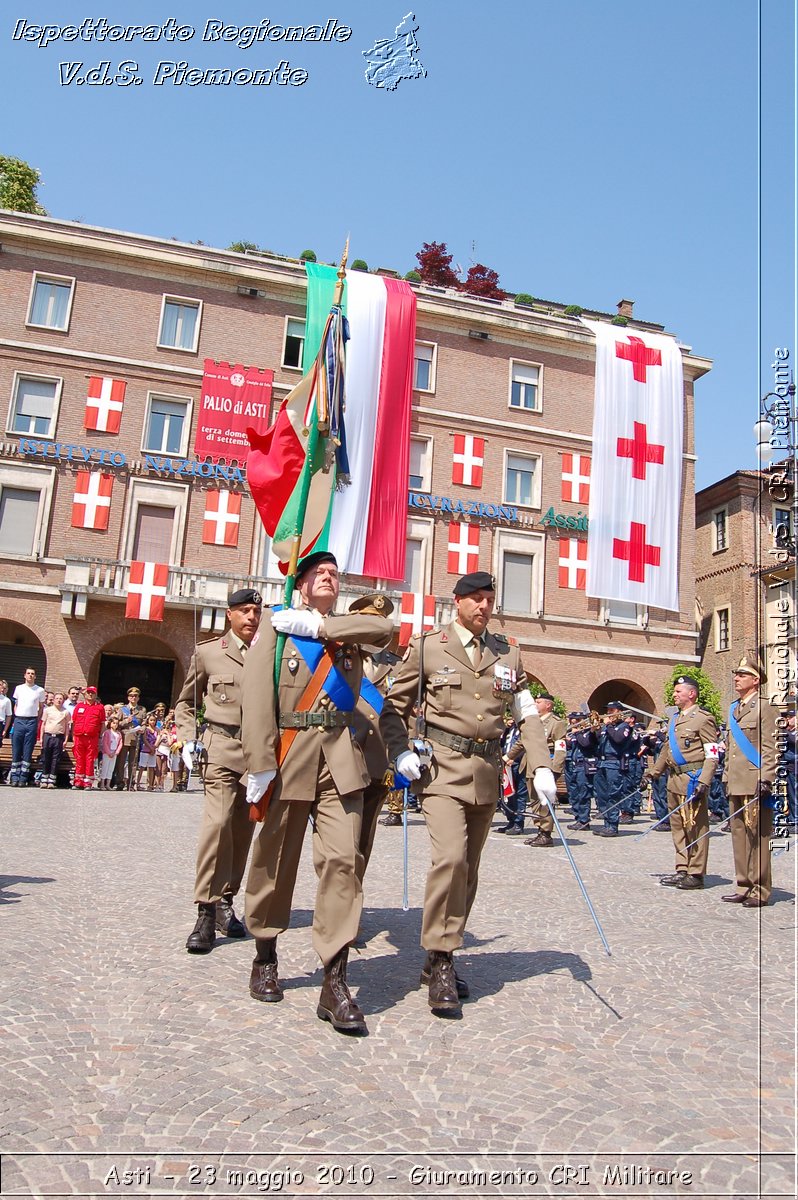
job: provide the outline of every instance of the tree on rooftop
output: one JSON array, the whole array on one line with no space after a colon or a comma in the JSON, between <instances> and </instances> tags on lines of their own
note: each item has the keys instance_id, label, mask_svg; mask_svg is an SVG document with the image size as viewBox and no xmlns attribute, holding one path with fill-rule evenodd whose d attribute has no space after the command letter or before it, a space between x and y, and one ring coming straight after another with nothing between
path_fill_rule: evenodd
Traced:
<instances>
[{"instance_id":1,"label":"tree on rooftop","mask_svg":"<svg viewBox=\"0 0 798 1200\"><path fill-rule=\"evenodd\" d=\"M453 256L447 252L446 243L423 243L421 250L416 255L422 282L432 286L459 288L460 282L456 273L451 266Z\"/></svg>"},{"instance_id":2,"label":"tree on rooftop","mask_svg":"<svg viewBox=\"0 0 798 1200\"><path fill-rule=\"evenodd\" d=\"M39 204L36 194L36 190L40 182L40 173L24 161L10 157L0 156L0 208L39 215L47 215L46 210Z\"/></svg>"},{"instance_id":3,"label":"tree on rooftop","mask_svg":"<svg viewBox=\"0 0 798 1200\"><path fill-rule=\"evenodd\" d=\"M496 271L479 263L470 267L465 281L462 285L462 290L468 294L481 297L504 299L504 293L499 284L499 276Z\"/></svg>"}]
</instances>

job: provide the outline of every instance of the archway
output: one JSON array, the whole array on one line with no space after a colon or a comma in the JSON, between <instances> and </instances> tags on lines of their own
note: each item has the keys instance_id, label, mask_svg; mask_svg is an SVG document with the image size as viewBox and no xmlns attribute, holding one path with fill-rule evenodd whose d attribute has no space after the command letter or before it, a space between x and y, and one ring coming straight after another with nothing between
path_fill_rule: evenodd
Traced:
<instances>
[{"instance_id":1,"label":"archway","mask_svg":"<svg viewBox=\"0 0 798 1200\"><path fill-rule=\"evenodd\" d=\"M645 724L648 717L660 715L650 694L638 684L630 680L614 679L600 684L592 693L588 702L589 709L603 713L609 701L618 701L633 711L638 710L635 714Z\"/></svg>"},{"instance_id":2,"label":"archway","mask_svg":"<svg viewBox=\"0 0 798 1200\"><path fill-rule=\"evenodd\" d=\"M106 703L116 703L125 700L129 688L135 686L141 691L141 703L149 710L162 701L169 707L173 705L182 686L184 673L169 644L150 634L127 634L109 641L96 656L89 677L95 680L100 698Z\"/></svg>"},{"instance_id":3,"label":"archway","mask_svg":"<svg viewBox=\"0 0 798 1200\"><path fill-rule=\"evenodd\" d=\"M4 618L0 623L0 678L7 679L10 695L18 684L24 682L24 670L31 666L36 672L38 685L46 686L47 657L42 643L34 632L22 624ZM61 686L56 681L52 681L54 686Z\"/></svg>"}]
</instances>

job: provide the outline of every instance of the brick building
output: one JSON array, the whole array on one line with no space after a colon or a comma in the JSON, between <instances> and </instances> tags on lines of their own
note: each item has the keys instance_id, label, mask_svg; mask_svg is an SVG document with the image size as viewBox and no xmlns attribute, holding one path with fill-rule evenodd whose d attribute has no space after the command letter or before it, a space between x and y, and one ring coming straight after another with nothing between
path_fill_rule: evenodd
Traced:
<instances>
[{"instance_id":1,"label":"brick building","mask_svg":"<svg viewBox=\"0 0 798 1200\"><path fill-rule=\"evenodd\" d=\"M300 377L306 281L301 262L276 256L241 254L5 211L0 214L0 388L8 412L0 455L0 674L15 682L29 663L51 687L92 681L105 699L117 699L131 681L142 686L145 703L177 695L195 640L222 629L228 588L253 582L271 603L281 598L282 586L246 487L245 463L193 456L204 359L273 369L275 408ZM657 712L664 682L676 662L695 663L693 385L711 366L683 345L685 434L679 580L682 611L675 613L586 598L584 583L595 356L592 336L562 305L478 299L418 284L406 580L382 585L397 600L403 590L434 594L437 621L449 619L454 578L477 564L497 576L497 625L519 640L528 673L568 703L600 708L613 697ZM124 618L130 561L136 559L170 563L164 623ZM75 528L72 511L79 473L89 469L111 475L107 530ZM83 422L91 378L124 382L124 404L118 433L88 431ZM209 494L223 491L242 498L235 545L214 545L202 540ZM628 332L662 332L662 327L635 320L630 302L622 301ZM345 577L343 603L376 581Z\"/></svg>"}]
</instances>

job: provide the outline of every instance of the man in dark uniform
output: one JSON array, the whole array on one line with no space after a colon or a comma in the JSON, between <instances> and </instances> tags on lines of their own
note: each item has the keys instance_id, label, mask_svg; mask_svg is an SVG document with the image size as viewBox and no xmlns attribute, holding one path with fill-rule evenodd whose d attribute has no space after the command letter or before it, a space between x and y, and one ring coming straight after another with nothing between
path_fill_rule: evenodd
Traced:
<instances>
[{"instance_id":1,"label":"man in dark uniform","mask_svg":"<svg viewBox=\"0 0 798 1200\"><path fill-rule=\"evenodd\" d=\"M591 807L594 793L594 781L599 759L598 730L593 727L590 717L580 712L574 712L568 716L572 721L571 728L566 736L566 757L570 752L571 760L571 782L568 787L568 795L574 819L567 827L571 830L579 832L590 830Z\"/></svg>"},{"instance_id":2,"label":"man in dark uniform","mask_svg":"<svg viewBox=\"0 0 798 1200\"><path fill-rule=\"evenodd\" d=\"M277 938L289 925L298 864L309 816L313 823L313 856L318 882L313 924L313 944L324 966L324 980L316 1014L340 1032L366 1033L365 1017L349 992L346 976L349 947L357 935L362 907L363 857L360 848L364 789L370 782L363 751L351 733L363 672L361 646L384 647L392 640L393 626L385 617L357 611L335 617L333 610L340 589L335 555L320 550L305 557L298 565L295 582L304 607L273 612L248 657L243 677L242 742L249 775L248 800L257 804L274 780L274 789L254 845L246 892L246 923L256 939L256 954L250 977L249 994L258 1001L273 1002L284 999L278 976ZM280 633L287 637L275 687L276 640ZM278 738L282 746L279 776L277 750Z\"/></svg>"},{"instance_id":3,"label":"man in dark uniform","mask_svg":"<svg viewBox=\"0 0 798 1200\"><path fill-rule=\"evenodd\" d=\"M697 705L698 683L692 676L679 676L673 688L674 703L679 711L671 719L666 740L648 778L655 780L668 770L667 798L671 831L675 853L675 872L662 878L660 884L684 890L703 889L708 857L708 819L707 796L718 759L718 727L712 714Z\"/></svg>"},{"instance_id":4,"label":"man in dark uniform","mask_svg":"<svg viewBox=\"0 0 798 1200\"><path fill-rule=\"evenodd\" d=\"M600 759L595 779L595 796L598 809L604 820L603 827L592 830L593 836L608 837L617 837L622 804L626 802L628 793L634 788L630 771L630 762L636 753L638 740L635 732L623 718L623 707L618 701L612 701L607 704L605 722L599 737L599 747Z\"/></svg>"},{"instance_id":5,"label":"man in dark uniform","mask_svg":"<svg viewBox=\"0 0 798 1200\"><path fill-rule=\"evenodd\" d=\"M654 815L653 819L658 823L655 832L670 832L668 816L667 793L667 778L665 774L652 778L650 770L657 758L667 738L664 722L652 727L642 735L642 759L644 766L643 778L650 783Z\"/></svg>"},{"instance_id":6,"label":"man in dark uniform","mask_svg":"<svg viewBox=\"0 0 798 1200\"><path fill-rule=\"evenodd\" d=\"M214 947L217 930L231 938L244 938L246 930L234 912L233 901L241 885L254 828L246 801L245 765L241 742L241 687L244 661L258 629L262 610L261 594L250 588L235 590L228 598L227 618L230 626L223 636L196 648L174 713L180 740L187 744L197 738L196 716L204 703L207 730L203 740L207 751L204 804L197 856L194 899L198 909L197 922L185 945L190 953L207 953Z\"/></svg>"},{"instance_id":7,"label":"man in dark uniform","mask_svg":"<svg viewBox=\"0 0 798 1200\"><path fill-rule=\"evenodd\" d=\"M462 945L465 926L477 889L480 856L491 826L502 768L500 747L505 710L511 705L527 754L527 769L537 788L553 805L556 792L544 731L528 687L518 647L487 629L496 599L493 577L483 571L460 577L454 588L456 619L444 629L413 637L382 712L380 724L390 757L404 778L422 781L422 809L430 839L432 860L427 880L422 925L422 947L428 952L421 979L429 988L429 1004L434 1012L457 1012L468 988L454 970L453 952ZM416 748L409 748L408 726L422 677L422 715L432 751L432 764L427 772Z\"/></svg>"}]
</instances>

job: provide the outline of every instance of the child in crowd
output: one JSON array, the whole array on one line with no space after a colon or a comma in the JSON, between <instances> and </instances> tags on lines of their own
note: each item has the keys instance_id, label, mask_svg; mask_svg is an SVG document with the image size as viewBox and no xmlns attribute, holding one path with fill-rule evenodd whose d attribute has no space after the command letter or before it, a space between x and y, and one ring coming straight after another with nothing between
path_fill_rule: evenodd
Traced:
<instances>
[{"instance_id":1,"label":"child in crowd","mask_svg":"<svg viewBox=\"0 0 798 1200\"><path fill-rule=\"evenodd\" d=\"M103 733L100 744L102 756L99 790L110 790L115 765L123 743L123 738L119 728L120 721L118 716L111 715L107 723L107 727Z\"/></svg>"},{"instance_id":2,"label":"child in crowd","mask_svg":"<svg viewBox=\"0 0 798 1200\"><path fill-rule=\"evenodd\" d=\"M159 735L157 725L156 713L152 712L147 716L141 739L137 775L135 789L141 790L142 774L146 768L147 774L147 790L155 791L156 749Z\"/></svg>"}]
</instances>

